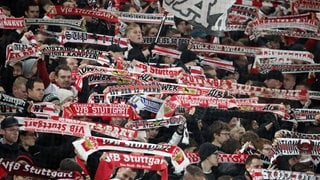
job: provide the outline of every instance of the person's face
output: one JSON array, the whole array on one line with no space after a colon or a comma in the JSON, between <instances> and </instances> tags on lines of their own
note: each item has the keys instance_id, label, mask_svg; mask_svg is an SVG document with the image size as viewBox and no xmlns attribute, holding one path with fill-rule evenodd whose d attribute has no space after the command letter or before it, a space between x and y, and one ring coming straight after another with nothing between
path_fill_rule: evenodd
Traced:
<instances>
[{"instance_id":1,"label":"person's face","mask_svg":"<svg viewBox=\"0 0 320 180\"><path fill-rule=\"evenodd\" d=\"M19 84L21 85L13 86L13 95L18 98L23 99L27 99L28 96L26 86L25 84Z\"/></svg>"},{"instance_id":2,"label":"person's face","mask_svg":"<svg viewBox=\"0 0 320 180\"><path fill-rule=\"evenodd\" d=\"M120 126L123 125L126 120L127 119L116 117L112 117L111 122L110 120L110 125L116 126Z\"/></svg>"},{"instance_id":3,"label":"person's face","mask_svg":"<svg viewBox=\"0 0 320 180\"><path fill-rule=\"evenodd\" d=\"M15 77L21 75L22 75L23 71L22 72L22 67L19 65L14 65L13 68L13 76Z\"/></svg>"},{"instance_id":4,"label":"person's face","mask_svg":"<svg viewBox=\"0 0 320 180\"><path fill-rule=\"evenodd\" d=\"M231 129L237 126L237 125L240 120L236 117L232 117L228 124Z\"/></svg>"},{"instance_id":5,"label":"person's face","mask_svg":"<svg viewBox=\"0 0 320 180\"><path fill-rule=\"evenodd\" d=\"M137 11L134 7L130 7L128 12L133 13L137 13Z\"/></svg>"},{"instance_id":6,"label":"person's face","mask_svg":"<svg viewBox=\"0 0 320 180\"><path fill-rule=\"evenodd\" d=\"M284 78L283 85L285 89L290 90L294 89L294 87L296 83L296 79L294 75L288 74L284 74Z\"/></svg>"},{"instance_id":7,"label":"person's face","mask_svg":"<svg viewBox=\"0 0 320 180\"><path fill-rule=\"evenodd\" d=\"M250 172L252 169L261 169L263 165L262 161L259 159L252 159L252 161L250 165L246 165L246 170Z\"/></svg>"},{"instance_id":8,"label":"person's face","mask_svg":"<svg viewBox=\"0 0 320 180\"><path fill-rule=\"evenodd\" d=\"M253 120L251 124L253 130L254 129L258 129L259 127L259 125L257 121L255 120Z\"/></svg>"},{"instance_id":9,"label":"person's face","mask_svg":"<svg viewBox=\"0 0 320 180\"><path fill-rule=\"evenodd\" d=\"M230 132L225 130L222 130L218 136L216 136L218 142L221 144L228 140L230 137Z\"/></svg>"},{"instance_id":10,"label":"person's face","mask_svg":"<svg viewBox=\"0 0 320 180\"><path fill-rule=\"evenodd\" d=\"M231 130L231 137L234 139L239 141L241 136L245 133L245 129L242 127L237 128L236 126L237 129L235 130Z\"/></svg>"},{"instance_id":11,"label":"person's face","mask_svg":"<svg viewBox=\"0 0 320 180\"><path fill-rule=\"evenodd\" d=\"M44 41L44 40L48 37L43 34L39 33L35 35L35 40L37 41L38 45L42 45Z\"/></svg>"},{"instance_id":12,"label":"person's face","mask_svg":"<svg viewBox=\"0 0 320 180\"><path fill-rule=\"evenodd\" d=\"M25 12L25 16L28 18L39 18L39 6L29 6L28 10L26 11Z\"/></svg>"},{"instance_id":13,"label":"person's face","mask_svg":"<svg viewBox=\"0 0 320 180\"><path fill-rule=\"evenodd\" d=\"M34 132L28 132L24 135L21 135L20 138L22 145L29 146L34 146L36 141L37 136L36 135Z\"/></svg>"},{"instance_id":14,"label":"person's face","mask_svg":"<svg viewBox=\"0 0 320 180\"><path fill-rule=\"evenodd\" d=\"M134 180L135 176L136 176L136 172L133 171L129 168L119 168L119 169L117 173L116 178L118 178L120 180Z\"/></svg>"},{"instance_id":15,"label":"person's face","mask_svg":"<svg viewBox=\"0 0 320 180\"><path fill-rule=\"evenodd\" d=\"M134 28L129 31L128 30L127 37L131 42L140 44L143 43L143 39L141 31L141 28L140 27L136 27Z\"/></svg>"},{"instance_id":16,"label":"person's face","mask_svg":"<svg viewBox=\"0 0 320 180\"><path fill-rule=\"evenodd\" d=\"M156 28L151 28L148 33L147 36L155 37L157 35L158 31L158 29Z\"/></svg>"},{"instance_id":17,"label":"person's face","mask_svg":"<svg viewBox=\"0 0 320 180\"><path fill-rule=\"evenodd\" d=\"M280 43L275 41L270 41L266 43L266 47L267 47L271 49L280 49Z\"/></svg>"},{"instance_id":18,"label":"person's face","mask_svg":"<svg viewBox=\"0 0 320 180\"><path fill-rule=\"evenodd\" d=\"M62 70L62 68L58 73L55 80L58 85L62 88L70 88L71 84L71 71L66 70Z\"/></svg>"},{"instance_id":19,"label":"person's face","mask_svg":"<svg viewBox=\"0 0 320 180\"><path fill-rule=\"evenodd\" d=\"M272 157L272 145L269 144L265 144L264 143L263 148L261 152L262 154L270 158Z\"/></svg>"},{"instance_id":20,"label":"person's face","mask_svg":"<svg viewBox=\"0 0 320 180\"><path fill-rule=\"evenodd\" d=\"M282 86L282 82L278 80L274 79L268 79L264 81L264 82L268 88L274 88L278 89Z\"/></svg>"},{"instance_id":21,"label":"person's face","mask_svg":"<svg viewBox=\"0 0 320 180\"><path fill-rule=\"evenodd\" d=\"M175 61L175 59L171 57L167 56L165 56L164 59L164 63L167 64L173 64Z\"/></svg>"},{"instance_id":22,"label":"person's face","mask_svg":"<svg viewBox=\"0 0 320 180\"><path fill-rule=\"evenodd\" d=\"M207 158L208 160L212 165L213 166L218 166L218 155L216 154L212 154Z\"/></svg>"},{"instance_id":23,"label":"person's face","mask_svg":"<svg viewBox=\"0 0 320 180\"><path fill-rule=\"evenodd\" d=\"M211 70L206 70L205 73L211 75L212 78L217 79L217 73L215 69L209 69Z\"/></svg>"},{"instance_id":24,"label":"person's face","mask_svg":"<svg viewBox=\"0 0 320 180\"><path fill-rule=\"evenodd\" d=\"M149 129L148 133L149 131L149 139L153 139L154 138L158 135L159 131L159 129L157 128L151 128L153 129Z\"/></svg>"},{"instance_id":25,"label":"person's face","mask_svg":"<svg viewBox=\"0 0 320 180\"><path fill-rule=\"evenodd\" d=\"M27 90L28 92L28 97L29 97L34 100L37 101L42 101L44 94L44 84L39 82L35 82L34 85L33 89L29 89Z\"/></svg>"},{"instance_id":26,"label":"person's face","mask_svg":"<svg viewBox=\"0 0 320 180\"><path fill-rule=\"evenodd\" d=\"M77 71L78 69L78 60L74 58L67 58L66 61L67 61L67 65L70 67L71 71Z\"/></svg>"},{"instance_id":27,"label":"person's face","mask_svg":"<svg viewBox=\"0 0 320 180\"><path fill-rule=\"evenodd\" d=\"M297 157L293 157L289 159L288 162L291 167L298 163L299 161Z\"/></svg>"},{"instance_id":28,"label":"person's face","mask_svg":"<svg viewBox=\"0 0 320 180\"><path fill-rule=\"evenodd\" d=\"M185 34L187 30L187 23L185 21L181 21L177 26L177 29L180 33Z\"/></svg>"},{"instance_id":29,"label":"person's face","mask_svg":"<svg viewBox=\"0 0 320 180\"><path fill-rule=\"evenodd\" d=\"M9 127L2 130L4 141L5 139L5 143L11 145L17 142L19 134L19 127L17 126L11 126L13 127Z\"/></svg>"}]
</instances>

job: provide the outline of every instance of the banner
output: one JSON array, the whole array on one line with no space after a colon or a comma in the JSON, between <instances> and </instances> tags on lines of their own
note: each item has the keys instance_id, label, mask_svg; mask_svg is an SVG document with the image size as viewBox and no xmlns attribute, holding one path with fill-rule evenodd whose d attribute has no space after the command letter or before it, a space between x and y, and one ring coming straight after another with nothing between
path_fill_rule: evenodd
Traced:
<instances>
[{"instance_id":1,"label":"banner","mask_svg":"<svg viewBox=\"0 0 320 180\"><path fill-rule=\"evenodd\" d=\"M164 162L164 158L161 156L155 156L137 155L131 154L115 153L107 152L102 155L102 159L101 159L95 175L95 179L104 180L109 180L111 175L112 175L113 169L115 167L124 167L136 169L140 169L152 171L162 171L161 176L161 180L167 180L168 178L168 171L166 163Z\"/></svg>"},{"instance_id":2,"label":"banner","mask_svg":"<svg viewBox=\"0 0 320 180\"><path fill-rule=\"evenodd\" d=\"M92 137L87 137L73 142L74 147L82 158L86 160L89 155L94 152L98 150L126 151L130 152L134 152L148 154L152 154L161 156L170 157L172 164L175 168L175 172L179 172L183 171L186 166L190 163L189 159L185 156L184 152L176 145L162 144L155 144L140 142L131 141L117 140L108 138Z\"/></svg>"},{"instance_id":3,"label":"banner","mask_svg":"<svg viewBox=\"0 0 320 180\"><path fill-rule=\"evenodd\" d=\"M174 116L167 118L152 119L142 120L137 120L132 122L132 129L141 130L155 128L163 127L176 126L183 124L186 122L184 117L180 115L176 115L178 116Z\"/></svg>"},{"instance_id":4,"label":"banner","mask_svg":"<svg viewBox=\"0 0 320 180\"><path fill-rule=\"evenodd\" d=\"M88 122L88 121L77 120L64 118L59 118L58 121L63 122L76 124L88 126L90 127L90 130L109 136L115 138L123 140L130 140L134 139L138 137L139 131L122 127L110 125L103 123Z\"/></svg>"},{"instance_id":5,"label":"banner","mask_svg":"<svg viewBox=\"0 0 320 180\"><path fill-rule=\"evenodd\" d=\"M25 22L23 17L19 18L12 17L8 17L4 16L5 17L0 17L0 29L20 29L25 27Z\"/></svg>"},{"instance_id":6,"label":"banner","mask_svg":"<svg viewBox=\"0 0 320 180\"><path fill-rule=\"evenodd\" d=\"M79 179L81 178L81 174L77 172L69 171L65 171L49 169L38 167L28 164L20 164L20 163L9 160L8 159L0 158L0 178L6 177L7 174L11 175L15 175L33 177L37 177L45 179Z\"/></svg>"},{"instance_id":7,"label":"banner","mask_svg":"<svg viewBox=\"0 0 320 180\"><path fill-rule=\"evenodd\" d=\"M42 54L51 56L62 57L68 57L84 59L93 60L101 63L104 64L110 65L110 57L109 53L102 51L91 49L81 49L65 47L52 46L48 46L41 50Z\"/></svg>"},{"instance_id":8,"label":"banner","mask_svg":"<svg viewBox=\"0 0 320 180\"><path fill-rule=\"evenodd\" d=\"M48 15L54 16L57 15L62 15L81 16L87 16L104 20L110 22L114 22L114 23L118 22L118 19L112 12L101 9L97 10L84 9L80 8L73 7L55 6L53 10Z\"/></svg>"},{"instance_id":9,"label":"banner","mask_svg":"<svg viewBox=\"0 0 320 180\"><path fill-rule=\"evenodd\" d=\"M89 136L91 135L90 129L88 125L82 124L77 124L64 122L53 120L36 118L18 117L14 117L19 120L19 124L23 124L23 126L19 128L21 129L19 130L28 131L32 131L46 133L60 134L74 136L80 137Z\"/></svg>"},{"instance_id":10,"label":"banner","mask_svg":"<svg viewBox=\"0 0 320 180\"><path fill-rule=\"evenodd\" d=\"M282 170L264 169L255 169L251 171L250 174L253 180L260 180L264 179L275 180L279 179L288 180L297 180L308 179L312 179L316 180L320 179L320 175L316 175L302 172L288 171Z\"/></svg>"},{"instance_id":11,"label":"banner","mask_svg":"<svg viewBox=\"0 0 320 180\"><path fill-rule=\"evenodd\" d=\"M81 31L77 31L68 30L64 31L63 30L63 34L59 37L59 39L62 44L68 43L72 43L91 44L97 44L105 46L110 46L115 44L120 46L122 48L127 48L128 46L128 42L127 38L122 38L114 36L110 36L99 34L90 33Z\"/></svg>"},{"instance_id":12,"label":"banner","mask_svg":"<svg viewBox=\"0 0 320 180\"><path fill-rule=\"evenodd\" d=\"M103 117L101 116L108 117L118 117L135 119L138 117L131 106L126 104L93 104L77 103L73 103L69 106L64 108L64 113L67 113L62 117L69 118L76 116L84 116Z\"/></svg>"},{"instance_id":13,"label":"banner","mask_svg":"<svg viewBox=\"0 0 320 180\"><path fill-rule=\"evenodd\" d=\"M272 162L280 155L310 155L319 157L320 156L319 152L320 146L320 140L307 139L287 138L277 138L275 142L276 142L272 151L273 151L274 154L270 161Z\"/></svg>"},{"instance_id":14,"label":"banner","mask_svg":"<svg viewBox=\"0 0 320 180\"><path fill-rule=\"evenodd\" d=\"M25 18L25 21L26 25L44 25L57 26L68 27L80 30L82 30L82 20L68 19L53 19L35 18Z\"/></svg>"},{"instance_id":15,"label":"banner","mask_svg":"<svg viewBox=\"0 0 320 180\"><path fill-rule=\"evenodd\" d=\"M167 11L178 17L187 21L195 26L201 26L210 31L226 31L228 30L226 26L227 18L228 17L227 13L230 8L235 2L235 0L217 1L193 0L181 0L177 1L165 0L163 2L163 6L165 9Z\"/></svg>"}]
</instances>

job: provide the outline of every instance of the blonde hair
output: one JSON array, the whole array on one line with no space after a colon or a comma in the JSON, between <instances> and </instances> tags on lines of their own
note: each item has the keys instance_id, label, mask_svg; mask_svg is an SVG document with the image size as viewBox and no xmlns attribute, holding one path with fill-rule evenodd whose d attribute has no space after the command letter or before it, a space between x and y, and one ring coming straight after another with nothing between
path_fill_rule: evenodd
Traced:
<instances>
[{"instance_id":1,"label":"blonde hair","mask_svg":"<svg viewBox=\"0 0 320 180\"><path fill-rule=\"evenodd\" d=\"M14 81L13 83L13 87L18 87L22 85L26 85L27 81L28 81L27 78L26 78L22 76L18 76Z\"/></svg>"},{"instance_id":2,"label":"blonde hair","mask_svg":"<svg viewBox=\"0 0 320 180\"><path fill-rule=\"evenodd\" d=\"M129 24L126 28L125 32L125 36L127 36L129 32L135 28L139 27L140 28L141 28L138 24L134 23Z\"/></svg>"}]
</instances>

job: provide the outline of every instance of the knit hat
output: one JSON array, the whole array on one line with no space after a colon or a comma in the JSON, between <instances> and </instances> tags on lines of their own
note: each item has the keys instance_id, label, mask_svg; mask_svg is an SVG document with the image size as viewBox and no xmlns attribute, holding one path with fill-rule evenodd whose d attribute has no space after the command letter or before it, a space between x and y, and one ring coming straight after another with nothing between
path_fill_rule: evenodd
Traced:
<instances>
[{"instance_id":1,"label":"knit hat","mask_svg":"<svg viewBox=\"0 0 320 180\"><path fill-rule=\"evenodd\" d=\"M11 116L8 116L10 117L6 117L2 122L1 120L1 129L3 129L14 126L21 126L23 125L19 124L18 120L15 118Z\"/></svg>"},{"instance_id":2,"label":"knit hat","mask_svg":"<svg viewBox=\"0 0 320 180\"><path fill-rule=\"evenodd\" d=\"M29 59L27 59L23 61L23 75L26 76L30 75L32 68L37 61L37 59L31 58Z\"/></svg>"},{"instance_id":3,"label":"knit hat","mask_svg":"<svg viewBox=\"0 0 320 180\"><path fill-rule=\"evenodd\" d=\"M46 94L43 98L43 102L52 102L56 100L60 101L59 97L52 93L48 93L50 94Z\"/></svg>"},{"instance_id":4,"label":"knit hat","mask_svg":"<svg viewBox=\"0 0 320 180\"><path fill-rule=\"evenodd\" d=\"M268 72L266 76L266 80L272 79L279 80L281 82L283 82L284 77L283 76L282 72L278 70L272 70Z\"/></svg>"},{"instance_id":5,"label":"knit hat","mask_svg":"<svg viewBox=\"0 0 320 180\"><path fill-rule=\"evenodd\" d=\"M192 36L194 38L205 38L209 35L207 34L203 31L199 29L197 29L193 30L190 34L190 36Z\"/></svg>"},{"instance_id":6,"label":"knit hat","mask_svg":"<svg viewBox=\"0 0 320 180\"><path fill-rule=\"evenodd\" d=\"M65 89L60 88L60 89L57 90L56 94L60 101L60 103L61 103L69 97L73 97L74 96L72 91Z\"/></svg>"},{"instance_id":7,"label":"knit hat","mask_svg":"<svg viewBox=\"0 0 320 180\"><path fill-rule=\"evenodd\" d=\"M199 150L199 155L201 162L207 159L210 155L215 154L218 152L218 148L214 145L211 143L208 142L201 144Z\"/></svg>"}]
</instances>

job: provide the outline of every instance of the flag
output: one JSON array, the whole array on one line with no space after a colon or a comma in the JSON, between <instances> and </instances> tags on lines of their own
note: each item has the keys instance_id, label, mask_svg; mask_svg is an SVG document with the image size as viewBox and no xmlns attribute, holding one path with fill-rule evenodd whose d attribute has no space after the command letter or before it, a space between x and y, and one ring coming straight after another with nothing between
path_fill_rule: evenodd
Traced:
<instances>
[{"instance_id":1,"label":"flag","mask_svg":"<svg viewBox=\"0 0 320 180\"><path fill-rule=\"evenodd\" d=\"M201 26L208 31L223 31L227 30L226 26L228 10L235 2L235 0L163 0L163 6L165 10L171 13L175 16L179 18L183 19L195 26Z\"/></svg>"}]
</instances>

